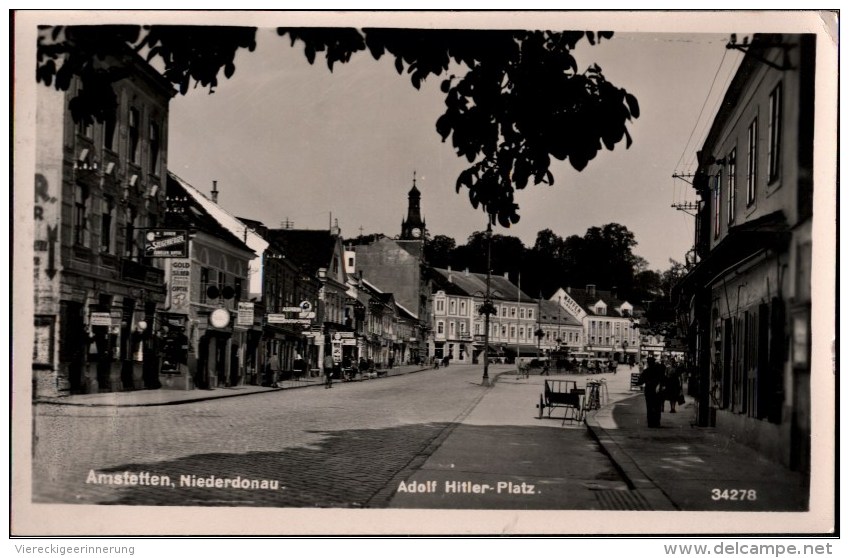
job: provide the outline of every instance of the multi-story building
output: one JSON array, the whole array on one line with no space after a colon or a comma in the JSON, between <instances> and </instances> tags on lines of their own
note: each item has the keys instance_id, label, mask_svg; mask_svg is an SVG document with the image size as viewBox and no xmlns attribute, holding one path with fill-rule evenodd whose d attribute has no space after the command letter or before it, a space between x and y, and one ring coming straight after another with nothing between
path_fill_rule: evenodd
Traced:
<instances>
[{"instance_id":1,"label":"multi-story building","mask_svg":"<svg viewBox=\"0 0 849 558\"><path fill-rule=\"evenodd\" d=\"M427 267L424 257L424 246L427 234L426 226L421 214L421 194L416 185L414 176L413 185L408 194L407 218L402 220L400 237L392 238L381 236L368 242L350 241L346 253L346 267L349 273L360 273L374 286L384 292L391 292L397 303L401 305L420 322L420 329L426 332L432 326L427 320L431 314ZM417 333L416 337L422 339L425 333Z\"/></svg>"},{"instance_id":2,"label":"multi-story building","mask_svg":"<svg viewBox=\"0 0 849 558\"><path fill-rule=\"evenodd\" d=\"M237 236L221 223L224 214L223 210L193 187L170 172L167 178L168 209L165 222L171 231L187 231L189 239L186 257L169 257L167 270L168 296L164 324L167 329L166 337L185 338L180 347L171 347L165 356L167 364L163 370L166 386L184 389L197 388L206 389L239 385L253 380L256 374L256 358L247 351L249 344L248 333L254 322L244 323L244 309L240 317L240 304L248 300L248 271L250 263L257 255L243 240L244 236Z\"/></svg>"},{"instance_id":3,"label":"multi-story building","mask_svg":"<svg viewBox=\"0 0 849 558\"><path fill-rule=\"evenodd\" d=\"M342 362L342 345L338 342L344 334L353 333L353 325L345 308L350 308L344 252L339 229L335 227L329 230L281 229L269 229L267 238L282 250L286 257L292 259L306 276L316 277L320 284L315 320L315 326L311 331L315 347L314 353L318 359L323 359L325 354L332 354L335 360Z\"/></svg>"},{"instance_id":4,"label":"multi-story building","mask_svg":"<svg viewBox=\"0 0 849 558\"><path fill-rule=\"evenodd\" d=\"M479 362L485 346L485 320L481 310L487 295L487 276L483 274L447 269L433 268L431 273L433 294L433 326L429 353L437 358L451 356L453 361L463 363ZM521 291L518 286L510 282L506 276L489 276L489 295L495 311L489 318L489 354L491 358L511 358L518 355L536 355L538 347L536 338L538 302Z\"/></svg>"},{"instance_id":5,"label":"multi-story building","mask_svg":"<svg viewBox=\"0 0 849 558\"><path fill-rule=\"evenodd\" d=\"M751 42L739 47L747 52L731 82L701 150L694 186L700 198L696 224L695 250L698 261L678 287L681 314L689 332L689 358L698 378L699 423L734 430L738 437L778 461L807 472L810 463L811 369L811 292L815 37L811 35L755 35Z\"/></svg>"},{"instance_id":6,"label":"multi-story building","mask_svg":"<svg viewBox=\"0 0 849 558\"><path fill-rule=\"evenodd\" d=\"M634 308L631 303L618 299L615 292L597 289L595 285L587 285L585 289L568 287L559 289L548 299L559 305L562 309L581 323L583 330L583 349L597 357L609 359L625 363L633 357L635 361L640 357L640 341L639 328L634 316Z\"/></svg>"},{"instance_id":7,"label":"multi-story building","mask_svg":"<svg viewBox=\"0 0 849 558\"><path fill-rule=\"evenodd\" d=\"M559 304L549 300L541 300L539 306L538 317L539 330L543 332L540 341L540 346L547 354L556 351L562 352L582 350L585 344L582 324Z\"/></svg>"},{"instance_id":8,"label":"multi-story building","mask_svg":"<svg viewBox=\"0 0 849 558\"><path fill-rule=\"evenodd\" d=\"M40 84L36 89L36 158L34 223L34 330L33 377L35 395L62 395L159 387L154 332L165 297L163 262L145 251L146 230L159 227L164 209L169 103L174 91L170 83L128 47L127 52L90 61L100 70L124 76L112 84L118 102L114 115L103 122L74 122L69 102L81 92L81 81L75 76L64 93Z\"/></svg>"}]
</instances>

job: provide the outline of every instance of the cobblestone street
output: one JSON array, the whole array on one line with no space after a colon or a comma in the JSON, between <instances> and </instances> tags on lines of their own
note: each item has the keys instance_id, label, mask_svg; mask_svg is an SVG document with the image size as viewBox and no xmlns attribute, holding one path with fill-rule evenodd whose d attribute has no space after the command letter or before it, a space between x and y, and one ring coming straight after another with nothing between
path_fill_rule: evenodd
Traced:
<instances>
[{"instance_id":1,"label":"cobblestone street","mask_svg":"<svg viewBox=\"0 0 849 558\"><path fill-rule=\"evenodd\" d=\"M560 428L560 421L543 421L539 427L515 427L487 419L502 402L497 394L520 387L499 383L491 390L480 387L480 368L459 366L373 381L335 384L331 390L314 387L168 406L144 407L84 407L44 405L36 406L33 487L33 502L142 505L318 507L387 507L400 482L412 477L453 432L458 435L451 445L494 456L505 439L514 452L525 428L544 428L549 441L561 444L557 454L572 454L572 461L585 462L589 454L595 459L586 474L591 478L605 478L607 483L619 482L609 462L590 441L583 426ZM486 501L456 499L443 501L403 499L391 504L397 507L486 507ZM119 486L114 479L126 471L165 479L157 485ZM277 481L277 488L215 488L214 482ZM473 479L510 468L509 461L495 467L462 472ZM492 507L527 507L520 499L492 500ZM595 507L595 497L561 502L563 506ZM535 387L527 385L528 418L532 418ZM574 463L564 463L573 482L582 469ZM471 414L473 425L458 425ZM552 475L550 463L543 474Z\"/></svg>"}]
</instances>

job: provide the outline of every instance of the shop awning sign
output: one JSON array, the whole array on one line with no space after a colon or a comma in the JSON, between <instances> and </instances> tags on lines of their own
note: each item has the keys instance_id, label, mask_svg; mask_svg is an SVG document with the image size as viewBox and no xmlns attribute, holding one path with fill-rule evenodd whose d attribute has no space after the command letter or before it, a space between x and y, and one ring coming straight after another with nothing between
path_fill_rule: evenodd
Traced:
<instances>
[{"instance_id":1,"label":"shop awning sign","mask_svg":"<svg viewBox=\"0 0 849 558\"><path fill-rule=\"evenodd\" d=\"M163 257L184 258L188 257L188 248L189 238L188 231L184 230L162 229L149 229L145 236L145 257Z\"/></svg>"}]
</instances>

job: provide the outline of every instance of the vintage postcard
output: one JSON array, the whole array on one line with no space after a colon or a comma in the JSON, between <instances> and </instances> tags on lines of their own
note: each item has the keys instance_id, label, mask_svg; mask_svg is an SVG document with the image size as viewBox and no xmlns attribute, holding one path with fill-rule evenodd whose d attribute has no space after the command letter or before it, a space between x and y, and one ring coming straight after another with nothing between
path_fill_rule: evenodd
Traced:
<instances>
[{"instance_id":1,"label":"vintage postcard","mask_svg":"<svg viewBox=\"0 0 849 558\"><path fill-rule=\"evenodd\" d=\"M18 536L625 535L814 535L836 530L836 204L838 12L696 12L321 12L17 11L12 14L14 49L12 434L11 533Z\"/></svg>"}]
</instances>

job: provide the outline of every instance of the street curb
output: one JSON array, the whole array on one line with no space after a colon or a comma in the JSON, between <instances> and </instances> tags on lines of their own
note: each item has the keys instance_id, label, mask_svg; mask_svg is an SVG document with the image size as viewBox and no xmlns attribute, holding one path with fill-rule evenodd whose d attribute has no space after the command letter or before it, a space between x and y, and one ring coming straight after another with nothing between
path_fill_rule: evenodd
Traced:
<instances>
[{"instance_id":1,"label":"street curb","mask_svg":"<svg viewBox=\"0 0 849 558\"><path fill-rule=\"evenodd\" d=\"M89 408L102 407L147 407L179 405L241 396L245 396L313 387L324 386L324 382L318 382L284 387L268 387L263 390L252 391L240 393L222 393L208 396L157 402L121 403L92 403L68 401L56 399L49 399L37 398L32 403L38 405L51 405L85 407ZM375 380L406 375L424 371L429 368L423 368L374 378ZM358 380L361 382L366 380Z\"/></svg>"},{"instance_id":2,"label":"street curb","mask_svg":"<svg viewBox=\"0 0 849 558\"><path fill-rule=\"evenodd\" d=\"M671 511L680 509L663 491L656 483L643 472L627 451L621 447L598 421L598 415L606 417L611 416L616 403L614 403L587 415L585 422L587 429L625 481L629 488L639 493L649 504L654 511ZM624 399L628 400L640 396L635 395Z\"/></svg>"}]
</instances>

